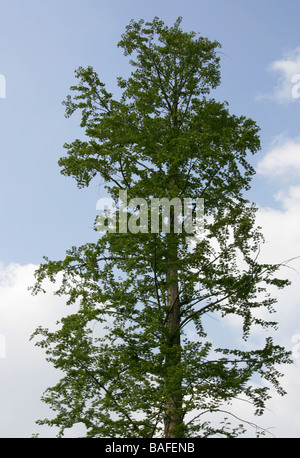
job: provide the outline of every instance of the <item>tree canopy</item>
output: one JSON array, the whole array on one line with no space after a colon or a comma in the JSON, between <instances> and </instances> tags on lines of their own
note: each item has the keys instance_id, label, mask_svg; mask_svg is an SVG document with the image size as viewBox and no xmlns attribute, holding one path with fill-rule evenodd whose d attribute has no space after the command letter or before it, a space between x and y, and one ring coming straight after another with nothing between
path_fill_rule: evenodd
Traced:
<instances>
[{"instance_id":1,"label":"tree canopy","mask_svg":"<svg viewBox=\"0 0 300 458\"><path fill-rule=\"evenodd\" d=\"M96 242L70 248L63 260L52 261L47 258L37 271L33 294L43 291L43 282L47 278L54 282L61 278L55 294L65 296L73 311L59 322L54 331L40 327L35 331L36 345L45 348L48 360L64 374L58 384L46 390L42 399L57 413L53 419L38 420L40 424L60 427L60 434L79 422L86 426L87 437L208 437L216 435L236 438L244 429L224 423L217 424L208 420L208 414L226 411L230 417L230 403L239 397L251 402L257 415L263 414L270 389L256 380L268 381L283 395L277 365L290 362L289 354L266 334L265 345L259 349L245 349L242 339L247 340L254 325L268 329L277 325L262 310L272 313L277 299L270 296L268 290L270 284L282 289L288 282L275 276L280 266L261 263L259 257L260 247L264 242L261 230L256 224L256 206L244 197L255 172L247 157L260 151L259 126L251 119L230 114L228 105L210 97L210 92L220 84L220 43L181 29L181 17L170 28L155 17L152 22L131 20L118 44L131 59L132 72L128 78L118 77L117 82L122 94L118 100L114 99L92 67L78 68L75 73L77 81L64 103L67 117L79 110L86 139L64 144L67 154L59 160L62 175L74 177L79 187L88 187L93 179L100 179L116 205L118 218L118 192L126 190L129 199L143 198L151 208L151 199L204 199L204 228L201 237L174 231L174 209L170 208L169 216L170 232L151 232L150 217L148 231L139 230L140 206L126 216L135 215L136 231L106 231ZM217 317L240 316L242 323L240 347L217 348L207 331L207 315Z\"/></svg>"}]
</instances>

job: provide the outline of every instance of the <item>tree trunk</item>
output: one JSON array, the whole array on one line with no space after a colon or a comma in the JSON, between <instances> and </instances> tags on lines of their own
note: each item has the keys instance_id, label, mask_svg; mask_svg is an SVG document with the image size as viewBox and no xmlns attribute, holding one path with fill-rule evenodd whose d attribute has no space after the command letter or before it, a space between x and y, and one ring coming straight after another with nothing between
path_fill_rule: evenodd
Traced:
<instances>
[{"instance_id":1,"label":"tree trunk","mask_svg":"<svg viewBox=\"0 0 300 458\"><path fill-rule=\"evenodd\" d=\"M179 330L180 320L179 293L178 280L178 274L176 265L177 253L176 241L172 233L168 235L168 253L166 278L167 280L167 307L166 330L167 341L166 358L166 390L167 396L165 422L165 438L176 438L183 437L183 431L184 427L182 415L182 386L181 363L181 352L180 329Z\"/></svg>"}]
</instances>

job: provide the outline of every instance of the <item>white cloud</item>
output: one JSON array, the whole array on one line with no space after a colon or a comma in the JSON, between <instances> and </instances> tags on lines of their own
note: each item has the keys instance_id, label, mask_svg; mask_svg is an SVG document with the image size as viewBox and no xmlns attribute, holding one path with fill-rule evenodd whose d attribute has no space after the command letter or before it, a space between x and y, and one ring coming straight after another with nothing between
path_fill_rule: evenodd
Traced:
<instances>
[{"instance_id":1,"label":"white cloud","mask_svg":"<svg viewBox=\"0 0 300 458\"><path fill-rule=\"evenodd\" d=\"M284 376L281 380L282 387L286 390L287 394L283 397L273 390L271 392L272 397L267 403L265 413L259 417L253 416L253 407L249 404L240 400L234 401L231 410L232 413L242 420L245 420L253 424L258 426L258 430L261 429L268 431L264 437L287 438L299 438L300 434L299 430L300 418L299 376L300 372L300 367L295 363L284 368ZM247 425L247 431L246 436L253 437L255 433L255 428Z\"/></svg>"},{"instance_id":2,"label":"white cloud","mask_svg":"<svg viewBox=\"0 0 300 458\"><path fill-rule=\"evenodd\" d=\"M281 269L280 277L289 279L293 284L275 294L278 300L276 307L277 312L274 317L279 323L278 331L274 331L274 341L291 351L297 344L294 337L300 333L300 219L300 186L290 186L287 192L281 191L274 197L283 205L281 209L265 208L259 208L257 222L262 226L266 241L261 254L261 261L276 263L282 263L287 260L292 259L286 266ZM287 394L284 398L274 392L268 404L268 409L259 424L265 427L272 427L272 432L278 437L299 437L300 381L300 358L294 358L294 364L279 369L285 374L281 382ZM259 335L262 339L263 334Z\"/></svg>"},{"instance_id":3,"label":"white cloud","mask_svg":"<svg viewBox=\"0 0 300 458\"><path fill-rule=\"evenodd\" d=\"M256 169L259 174L269 177L277 177L289 174L289 177L300 176L300 137L293 139L284 138L284 136L279 136L274 141L270 150L258 164Z\"/></svg>"},{"instance_id":4,"label":"white cloud","mask_svg":"<svg viewBox=\"0 0 300 458\"><path fill-rule=\"evenodd\" d=\"M34 281L33 274L37 266L30 264L21 266L13 263L7 266L0 265L0 312L1 316L0 331L2 348L0 350L0 371L1 375L0 382L0 403L1 407L0 420L0 437L5 438L10 437L14 438L21 437L26 438L37 432L41 433L41 437L56 437L57 430L35 425L35 420L46 417L52 417L53 413L40 400L41 396L46 388L55 384L59 379L59 374L50 364L45 361L45 352L39 348L35 347L34 342L29 340L30 336L39 324L48 328L55 324L58 319L66 313L66 307L63 299L52 295L53 285L47 285L47 289L51 293L32 296L28 290L28 286L33 285Z\"/></svg>"},{"instance_id":5,"label":"white cloud","mask_svg":"<svg viewBox=\"0 0 300 458\"><path fill-rule=\"evenodd\" d=\"M268 66L267 70L278 75L278 80L276 85L272 94L267 94L261 95L257 98L269 98L281 103L285 103L300 100L300 46L285 53L282 58L273 62Z\"/></svg>"},{"instance_id":6,"label":"white cloud","mask_svg":"<svg viewBox=\"0 0 300 458\"><path fill-rule=\"evenodd\" d=\"M45 360L45 353L27 340L37 325L51 326L64 314L68 312L64 300L51 294L51 285L47 285L48 294L32 297L26 288L33 283L33 272L37 266L27 265L11 264L5 267L0 265L0 309L1 313L0 334L5 337L6 347L6 358L0 359L1 382L0 399L1 408L0 423L0 437L30 437L32 433L41 432L41 437L54 437L57 432L48 428L42 429L34 424L35 419L53 415L40 400L43 391L57 381L59 375ZM275 263L284 261L300 254L300 186L289 186L287 190L282 190L275 195L280 208L260 207L257 216L257 223L262 226L266 241L261 251L261 261ZM232 411L237 417L250 421L270 430L276 437L299 437L300 385L300 358L295 358L292 365L280 368L284 373L282 384L288 393L284 398L273 392L265 414L258 418L253 416L253 409L245 402L239 401L233 402ZM273 318L279 322L279 329L274 334L275 342L292 351L297 342L292 338L300 333L300 260L296 259L282 270L282 276L292 279L292 285L276 293L278 299L277 312ZM221 331L226 329L233 340L240 336L240 321L232 319L226 323L220 321ZM254 346L263 341L268 334L256 328L252 338ZM249 431L253 436L253 429L249 427Z\"/></svg>"},{"instance_id":7,"label":"white cloud","mask_svg":"<svg viewBox=\"0 0 300 458\"><path fill-rule=\"evenodd\" d=\"M285 261L290 260L286 265L281 268L280 277L290 279L292 284L282 290L272 289L270 293L277 298L276 314L268 317L279 322L278 330L266 333L258 327L253 330L247 346L262 344L266 336L272 335L275 342L294 352L293 364L278 369L285 374L281 381L283 388L287 391L287 395L282 397L273 391L272 397L267 404L268 409L262 417L257 418L253 416L246 403L233 402L233 412L238 416L253 422L264 428L271 428L270 431L277 437L291 438L300 436L299 424L300 420L299 412L300 406L300 357L299 353L300 317L300 185L289 185L275 193L274 199L277 203L276 207L259 207L257 217L257 224L261 226L266 242L261 248L260 261L268 263L281 263L285 265ZM288 178L300 176L300 139L289 140L281 138L259 164L258 171L265 176ZM239 331L241 324L239 320L228 318L226 323L231 329L231 334L234 339L238 339L240 335ZM279 181L282 186L286 181Z\"/></svg>"}]
</instances>

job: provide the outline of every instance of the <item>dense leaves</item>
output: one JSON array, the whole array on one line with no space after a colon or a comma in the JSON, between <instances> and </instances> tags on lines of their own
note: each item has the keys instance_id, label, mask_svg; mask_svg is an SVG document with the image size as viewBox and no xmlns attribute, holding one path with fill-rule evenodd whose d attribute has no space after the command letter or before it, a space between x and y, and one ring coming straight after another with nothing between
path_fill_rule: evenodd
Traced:
<instances>
[{"instance_id":1,"label":"dense leaves","mask_svg":"<svg viewBox=\"0 0 300 458\"><path fill-rule=\"evenodd\" d=\"M65 374L58 384L45 392L43 399L56 413L56 418L39 422L60 427L60 433L78 423L85 424L88 437L206 437L217 435L234 438L244 430L241 426L230 428L228 420L217 424L206 419L208 414L219 413L230 416L230 402L239 397L253 403L256 414L262 414L269 394L264 378L282 394L277 365L289 362L289 354L267 335L264 348L245 350L241 340L240 348L216 348L213 336L207 336L207 315L216 317L239 316L242 321L242 337L247 340L252 326L276 327L276 323L267 318L277 300L268 295L269 284L281 288L288 283L273 276L280 266L259 263L259 251L264 238L255 224L256 207L244 198L254 172L246 157L259 151L258 127L252 119L231 115L227 105L206 97L220 82L219 43L182 31L180 17L171 28L157 18L150 23L130 21L119 44L131 58L133 70L128 79L118 77L118 85L123 92L120 100L114 100L92 67L76 70L77 83L64 103L67 117L79 109L86 138L66 145L67 155L59 160L62 174L75 178L79 187L88 186L94 177L100 177L116 204L119 190L127 190L128 199L143 197L150 207L152 197L205 199L204 234L192 238L186 233L117 232L100 235L97 242L69 249L63 261L45 261L36 272L37 281L32 293L43 291L43 282L47 278L54 282L59 278L56 294L65 296L73 311L52 330L38 328L34 334L37 344L45 348L48 359ZM175 224L170 211L171 227Z\"/></svg>"}]
</instances>

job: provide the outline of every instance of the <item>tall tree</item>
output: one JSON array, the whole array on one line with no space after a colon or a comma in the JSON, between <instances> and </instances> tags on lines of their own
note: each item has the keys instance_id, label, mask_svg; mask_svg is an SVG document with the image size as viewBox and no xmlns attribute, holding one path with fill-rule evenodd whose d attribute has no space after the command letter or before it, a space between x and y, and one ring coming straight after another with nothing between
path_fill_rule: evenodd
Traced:
<instances>
[{"instance_id":1,"label":"tall tree","mask_svg":"<svg viewBox=\"0 0 300 458\"><path fill-rule=\"evenodd\" d=\"M283 395L276 364L289 362L289 354L267 336L265 346L260 349L244 350L241 338L241 348L216 348L206 333L207 314L222 317L232 315L242 317L242 338L247 339L253 324L267 328L277 325L256 310L265 309L271 313L276 300L268 295L268 286L284 287L288 282L273 276L280 266L259 263L259 251L264 238L255 223L256 207L244 197L254 172L246 157L260 150L259 129L253 120L230 114L227 103L219 103L207 95L220 84L219 44L181 29L181 17L170 28L156 17L152 22L131 21L119 43L134 69L127 79L119 77L118 84L123 93L118 101L114 99L92 67L77 69L78 83L64 102L67 118L79 109L81 113L81 127L85 129L86 141L78 140L66 145L67 155L59 160L62 174L74 177L79 187L87 187L95 177L101 177L109 194L117 205L120 191L127 192L128 199L144 199L149 209L154 198L171 200L204 198L204 233L190 243L191 235L186 230L174 231L178 219L172 204L168 216L169 231L154 231L149 217L146 224L142 224L141 206L137 204L125 222L132 229L125 231L120 208L116 207L117 224L114 231L107 230L96 242L68 250L64 261L51 261L46 258L37 271L33 294L43 290L43 281L47 278L55 282L59 273L62 279L55 294L68 296L67 302L75 311L61 320L54 331L40 327L33 333L40 338L36 344L46 349L47 359L65 374L57 385L46 390L42 399L56 412L56 418L40 420L39 423L60 426L60 433L78 423L85 424L88 437L207 437L217 434L235 438L241 431L224 423L216 425L207 420L208 413L229 411L230 401L241 397L253 403L255 414L262 414L269 395L268 387L257 384L257 377L268 380Z\"/></svg>"}]
</instances>

